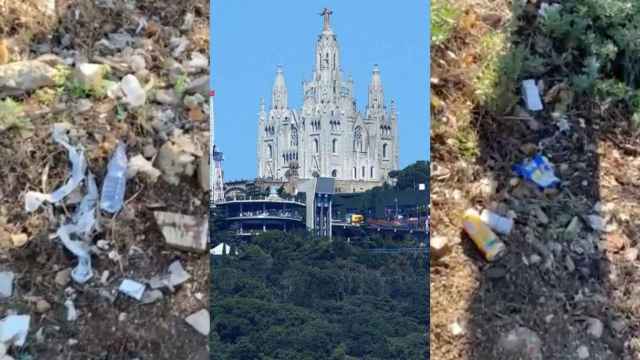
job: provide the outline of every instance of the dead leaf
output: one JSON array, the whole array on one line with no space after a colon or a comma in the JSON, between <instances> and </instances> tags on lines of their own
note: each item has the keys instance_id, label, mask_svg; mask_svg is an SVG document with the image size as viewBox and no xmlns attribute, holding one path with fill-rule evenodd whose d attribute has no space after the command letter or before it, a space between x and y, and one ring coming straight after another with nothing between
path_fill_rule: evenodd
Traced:
<instances>
[{"instance_id":1,"label":"dead leaf","mask_svg":"<svg viewBox=\"0 0 640 360\"><path fill-rule=\"evenodd\" d=\"M194 107L189 110L189 115L190 120L194 121L199 122L204 120L205 116L201 109L198 107Z\"/></svg>"}]
</instances>

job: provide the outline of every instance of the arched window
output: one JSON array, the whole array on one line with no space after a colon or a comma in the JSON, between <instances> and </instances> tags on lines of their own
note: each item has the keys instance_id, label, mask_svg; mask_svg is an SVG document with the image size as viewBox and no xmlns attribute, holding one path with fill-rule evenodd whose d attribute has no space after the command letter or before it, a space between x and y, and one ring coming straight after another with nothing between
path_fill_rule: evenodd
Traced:
<instances>
[{"instance_id":1,"label":"arched window","mask_svg":"<svg viewBox=\"0 0 640 360\"><path fill-rule=\"evenodd\" d=\"M332 174L332 177L336 178L337 176L337 171L338 170L334 169L331 174Z\"/></svg>"},{"instance_id":2,"label":"arched window","mask_svg":"<svg viewBox=\"0 0 640 360\"><path fill-rule=\"evenodd\" d=\"M354 135L354 151L357 151L362 152L364 148L363 145L363 139L362 128L358 126L355 130Z\"/></svg>"},{"instance_id":3,"label":"arched window","mask_svg":"<svg viewBox=\"0 0 640 360\"><path fill-rule=\"evenodd\" d=\"M364 179L366 176L365 170L365 166L363 166L362 169L362 178Z\"/></svg>"},{"instance_id":4,"label":"arched window","mask_svg":"<svg viewBox=\"0 0 640 360\"><path fill-rule=\"evenodd\" d=\"M314 151L316 154L319 153L319 144L318 139L314 139Z\"/></svg>"},{"instance_id":5,"label":"arched window","mask_svg":"<svg viewBox=\"0 0 640 360\"><path fill-rule=\"evenodd\" d=\"M353 169L353 179L357 179L357 170L355 166Z\"/></svg>"},{"instance_id":6,"label":"arched window","mask_svg":"<svg viewBox=\"0 0 640 360\"><path fill-rule=\"evenodd\" d=\"M383 144L383 158L387 158L387 144L385 144L387 143Z\"/></svg>"},{"instance_id":7,"label":"arched window","mask_svg":"<svg viewBox=\"0 0 640 360\"><path fill-rule=\"evenodd\" d=\"M337 139L333 139L332 144L332 151L334 154L337 153Z\"/></svg>"},{"instance_id":8,"label":"arched window","mask_svg":"<svg viewBox=\"0 0 640 360\"><path fill-rule=\"evenodd\" d=\"M373 165L370 169L370 178L372 178L373 180L374 176L374 168Z\"/></svg>"},{"instance_id":9,"label":"arched window","mask_svg":"<svg viewBox=\"0 0 640 360\"><path fill-rule=\"evenodd\" d=\"M290 143L292 147L296 147L298 144L298 132L296 127L292 125L291 128L291 139Z\"/></svg>"},{"instance_id":10,"label":"arched window","mask_svg":"<svg viewBox=\"0 0 640 360\"><path fill-rule=\"evenodd\" d=\"M273 152L272 145L269 144L268 147L268 158L271 159L272 159L273 156Z\"/></svg>"}]
</instances>

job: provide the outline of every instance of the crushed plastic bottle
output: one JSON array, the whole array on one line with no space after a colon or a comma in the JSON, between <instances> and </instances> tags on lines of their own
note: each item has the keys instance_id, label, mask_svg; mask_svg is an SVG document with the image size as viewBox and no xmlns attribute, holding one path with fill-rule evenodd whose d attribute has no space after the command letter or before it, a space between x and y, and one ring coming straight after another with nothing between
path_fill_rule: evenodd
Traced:
<instances>
[{"instance_id":1,"label":"crushed plastic bottle","mask_svg":"<svg viewBox=\"0 0 640 360\"><path fill-rule=\"evenodd\" d=\"M126 187L126 177L127 165L126 146L123 142L119 142L114 153L107 166L107 174L103 182L100 204L101 209L110 213L115 213L120 210L123 204Z\"/></svg>"}]
</instances>

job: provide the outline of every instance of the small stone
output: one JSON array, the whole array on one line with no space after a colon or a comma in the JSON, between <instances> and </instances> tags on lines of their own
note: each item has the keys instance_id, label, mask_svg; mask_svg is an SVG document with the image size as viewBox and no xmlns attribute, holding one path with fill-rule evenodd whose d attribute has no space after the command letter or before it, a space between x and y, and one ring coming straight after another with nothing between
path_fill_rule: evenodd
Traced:
<instances>
[{"instance_id":1,"label":"small stone","mask_svg":"<svg viewBox=\"0 0 640 360\"><path fill-rule=\"evenodd\" d=\"M107 270L104 270L100 279L101 284L106 285L108 281L109 275L110 277L110 272Z\"/></svg>"},{"instance_id":2,"label":"small stone","mask_svg":"<svg viewBox=\"0 0 640 360\"><path fill-rule=\"evenodd\" d=\"M39 299L36 303L36 311L39 313L44 313L50 310L51 309L51 305L45 300L43 299Z\"/></svg>"},{"instance_id":3,"label":"small stone","mask_svg":"<svg viewBox=\"0 0 640 360\"><path fill-rule=\"evenodd\" d=\"M454 336L459 336L463 334L465 332L463 327L462 327L457 321L451 324L450 323L449 329Z\"/></svg>"},{"instance_id":4,"label":"small stone","mask_svg":"<svg viewBox=\"0 0 640 360\"><path fill-rule=\"evenodd\" d=\"M200 72L200 71L208 69L209 65L208 58L204 55L198 52L193 52L191 55L191 59L185 64L185 68L187 72L191 74Z\"/></svg>"},{"instance_id":5,"label":"small stone","mask_svg":"<svg viewBox=\"0 0 640 360\"><path fill-rule=\"evenodd\" d=\"M542 360L542 342L539 336L533 331L524 327L517 327L501 337L499 341L499 347L512 359Z\"/></svg>"},{"instance_id":6,"label":"small stone","mask_svg":"<svg viewBox=\"0 0 640 360\"><path fill-rule=\"evenodd\" d=\"M142 305L143 304L150 304L155 302L163 298L163 294L162 291L158 290L150 290L145 292L141 300Z\"/></svg>"},{"instance_id":7,"label":"small stone","mask_svg":"<svg viewBox=\"0 0 640 360\"><path fill-rule=\"evenodd\" d=\"M577 354L579 359L585 359L589 358L589 351L588 349L584 344L577 349Z\"/></svg>"},{"instance_id":8,"label":"small stone","mask_svg":"<svg viewBox=\"0 0 640 360\"><path fill-rule=\"evenodd\" d=\"M430 239L430 257L437 260L443 257L449 252L450 248L449 243L447 238L443 236L431 236Z\"/></svg>"},{"instance_id":9,"label":"small stone","mask_svg":"<svg viewBox=\"0 0 640 360\"><path fill-rule=\"evenodd\" d=\"M539 255L535 254L531 255L529 260L530 264L537 264L541 262L542 260L542 259Z\"/></svg>"},{"instance_id":10,"label":"small stone","mask_svg":"<svg viewBox=\"0 0 640 360\"><path fill-rule=\"evenodd\" d=\"M108 251L110 248L110 242L107 240L101 239L96 242L96 246L100 249L106 251Z\"/></svg>"},{"instance_id":11,"label":"small stone","mask_svg":"<svg viewBox=\"0 0 640 360\"><path fill-rule=\"evenodd\" d=\"M148 144L143 147L143 156L148 159L150 159L154 157L157 153L157 151L155 147L151 144Z\"/></svg>"},{"instance_id":12,"label":"small stone","mask_svg":"<svg viewBox=\"0 0 640 360\"><path fill-rule=\"evenodd\" d=\"M633 247L635 248L630 248L625 251L624 256L624 257L627 261L632 262L636 260L638 258L639 252L638 248L637 248Z\"/></svg>"},{"instance_id":13,"label":"small stone","mask_svg":"<svg viewBox=\"0 0 640 360\"><path fill-rule=\"evenodd\" d=\"M178 104L179 100L179 98L174 89L160 89L155 92L155 98L154 96L155 101L161 104L174 106Z\"/></svg>"},{"instance_id":14,"label":"small stone","mask_svg":"<svg viewBox=\"0 0 640 360\"><path fill-rule=\"evenodd\" d=\"M570 241L572 241L576 239L578 234L579 233L581 228L581 224L579 218L577 217L573 217L570 223L567 227L564 232L564 236L565 240Z\"/></svg>"},{"instance_id":15,"label":"small stone","mask_svg":"<svg viewBox=\"0 0 640 360\"><path fill-rule=\"evenodd\" d=\"M185 321L195 329L201 334L208 337L210 330L210 325L211 321L209 313L206 309L203 309L195 313L194 313L186 318Z\"/></svg>"},{"instance_id":16,"label":"small stone","mask_svg":"<svg viewBox=\"0 0 640 360\"><path fill-rule=\"evenodd\" d=\"M209 96L208 95L209 89L209 75L205 75L192 80L184 91L188 94L192 94L197 93L205 97Z\"/></svg>"},{"instance_id":17,"label":"small stone","mask_svg":"<svg viewBox=\"0 0 640 360\"><path fill-rule=\"evenodd\" d=\"M72 338L68 340L68 344L69 346L73 346L77 344L78 344L79 341L76 339L75 339Z\"/></svg>"},{"instance_id":18,"label":"small stone","mask_svg":"<svg viewBox=\"0 0 640 360\"><path fill-rule=\"evenodd\" d=\"M611 321L610 325L613 330L618 334L624 332L625 328L626 330L626 325L624 320L614 320L616 321Z\"/></svg>"},{"instance_id":19,"label":"small stone","mask_svg":"<svg viewBox=\"0 0 640 360\"><path fill-rule=\"evenodd\" d=\"M5 271L0 273L0 299L8 298L12 296L13 290L13 284L15 276L13 272Z\"/></svg>"},{"instance_id":20,"label":"small stone","mask_svg":"<svg viewBox=\"0 0 640 360\"><path fill-rule=\"evenodd\" d=\"M130 179L134 177L139 173L143 174L154 183L156 182L158 178L161 174L160 170L154 168L150 161L146 160L144 156L139 154L133 157L128 161L126 178Z\"/></svg>"},{"instance_id":21,"label":"small stone","mask_svg":"<svg viewBox=\"0 0 640 360\"><path fill-rule=\"evenodd\" d=\"M71 276L71 268L67 268L58 272L57 273L55 277L55 283L61 288L62 288L66 287L70 280Z\"/></svg>"},{"instance_id":22,"label":"small stone","mask_svg":"<svg viewBox=\"0 0 640 360\"><path fill-rule=\"evenodd\" d=\"M188 12L185 16L183 24L180 28L181 30L186 31L190 31L192 28L194 23L195 17L194 13Z\"/></svg>"},{"instance_id":23,"label":"small stone","mask_svg":"<svg viewBox=\"0 0 640 360\"><path fill-rule=\"evenodd\" d=\"M509 183L511 187L515 187L520 183L520 179L515 177L514 177L509 180Z\"/></svg>"},{"instance_id":24,"label":"small stone","mask_svg":"<svg viewBox=\"0 0 640 360\"><path fill-rule=\"evenodd\" d=\"M535 206L533 209L533 211L538 221L542 224L548 224L549 220L548 216L544 213L544 212L539 206Z\"/></svg>"},{"instance_id":25,"label":"small stone","mask_svg":"<svg viewBox=\"0 0 640 360\"><path fill-rule=\"evenodd\" d=\"M626 240L624 236L617 233L611 233L613 234L608 234L606 237L606 250L612 253L616 253L620 251L624 248Z\"/></svg>"},{"instance_id":26,"label":"small stone","mask_svg":"<svg viewBox=\"0 0 640 360\"><path fill-rule=\"evenodd\" d=\"M127 317L127 314L123 312L121 312L118 317L118 321L121 322L122 322L126 321Z\"/></svg>"},{"instance_id":27,"label":"small stone","mask_svg":"<svg viewBox=\"0 0 640 360\"><path fill-rule=\"evenodd\" d=\"M2 342L0 342L0 358L1 360L6 353L7 353L8 349L6 345Z\"/></svg>"},{"instance_id":28,"label":"small stone","mask_svg":"<svg viewBox=\"0 0 640 360\"><path fill-rule=\"evenodd\" d=\"M588 334L597 339L601 337L603 333L604 327L603 323L598 319L596 318L589 318L587 321L587 327L588 325L587 332Z\"/></svg>"},{"instance_id":29,"label":"small stone","mask_svg":"<svg viewBox=\"0 0 640 360\"><path fill-rule=\"evenodd\" d=\"M598 215L590 215L586 218L588 218L589 224L592 229L599 232L603 232L605 230L606 226L606 222L603 217L602 217Z\"/></svg>"},{"instance_id":30,"label":"small stone","mask_svg":"<svg viewBox=\"0 0 640 360\"><path fill-rule=\"evenodd\" d=\"M104 76L106 72L106 67L100 64L86 63L77 64L74 75L76 81L83 87L89 89L95 89L101 86Z\"/></svg>"},{"instance_id":31,"label":"small stone","mask_svg":"<svg viewBox=\"0 0 640 360\"><path fill-rule=\"evenodd\" d=\"M56 70L52 67L43 62L35 60L23 61L12 62L4 65L0 65L0 98L11 96L19 96L31 91L36 90L43 87L54 86L55 82Z\"/></svg>"},{"instance_id":32,"label":"small stone","mask_svg":"<svg viewBox=\"0 0 640 360\"><path fill-rule=\"evenodd\" d=\"M93 103L91 100L83 98L84 99L79 99L75 105L75 112L79 114L80 114L84 113L88 111L93 107Z\"/></svg>"},{"instance_id":33,"label":"small stone","mask_svg":"<svg viewBox=\"0 0 640 360\"><path fill-rule=\"evenodd\" d=\"M567 269L570 273L574 271L575 271L575 264L572 258L568 255L567 255L565 259L565 265Z\"/></svg>"},{"instance_id":34,"label":"small stone","mask_svg":"<svg viewBox=\"0 0 640 360\"><path fill-rule=\"evenodd\" d=\"M12 234L11 236L11 240L14 247L18 248L24 246L28 241L28 235L24 233L21 233L17 234Z\"/></svg>"},{"instance_id":35,"label":"small stone","mask_svg":"<svg viewBox=\"0 0 640 360\"><path fill-rule=\"evenodd\" d=\"M146 69L146 62L144 57L140 55L135 55L130 58L129 63L133 71L133 72L137 73L142 71Z\"/></svg>"},{"instance_id":36,"label":"small stone","mask_svg":"<svg viewBox=\"0 0 640 360\"><path fill-rule=\"evenodd\" d=\"M552 319L553 321L554 315L552 314L550 314L545 317L545 321L547 324L551 323Z\"/></svg>"},{"instance_id":37,"label":"small stone","mask_svg":"<svg viewBox=\"0 0 640 360\"><path fill-rule=\"evenodd\" d=\"M43 343L45 340L44 331L44 327L42 327L36 332L35 337L36 335L36 342L41 343Z\"/></svg>"}]
</instances>

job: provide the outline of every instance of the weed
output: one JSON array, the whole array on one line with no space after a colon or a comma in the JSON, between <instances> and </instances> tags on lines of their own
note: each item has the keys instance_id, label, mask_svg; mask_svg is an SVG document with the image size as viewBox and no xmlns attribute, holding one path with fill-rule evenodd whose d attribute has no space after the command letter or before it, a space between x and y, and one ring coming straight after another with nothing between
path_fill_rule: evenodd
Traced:
<instances>
[{"instance_id":1,"label":"weed","mask_svg":"<svg viewBox=\"0 0 640 360\"><path fill-rule=\"evenodd\" d=\"M438 45L447 40L455 28L456 21L461 15L461 11L453 5L446 1L442 0L434 0L432 3L432 13L431 26L432 44Z\"/></svg>"},{"instance_id":2,"label":"weed","mask_svg":"<svg viewBox=\"0 0 640 360\"><path fill-rule=\"evenodd\" d=\"M32 127L31 120L24 116L23 106L19 103L10 98L6 98L4 101L0 101L0 130L6 130L13 129L24 130Z\"/></svg>"},{"instance_id":3,"label":"weed","mask_svg":"<svg viewBox=\"0 0 640 360\"><path fill-rule=\"evenodd\" d=\"M186 90L188 83L189 80L186 74L181 74L176 81L175 88L175 92L179 95L177 96L182 96Z\"/></svg>"}]
</instances>

